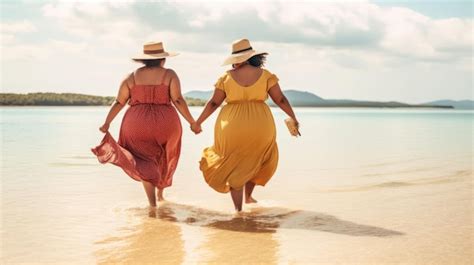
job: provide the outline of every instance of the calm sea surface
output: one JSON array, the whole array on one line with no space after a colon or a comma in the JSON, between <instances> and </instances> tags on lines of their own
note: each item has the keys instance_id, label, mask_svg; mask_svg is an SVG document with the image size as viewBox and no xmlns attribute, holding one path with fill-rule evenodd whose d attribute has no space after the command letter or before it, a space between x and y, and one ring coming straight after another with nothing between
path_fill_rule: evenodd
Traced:
<instances>
[{"instance_id":1,"label":"calm sea surface","mask_svg":"<svg viewBox=\"0 0 474 265\"><path fill-rule=\"evenodd\" d=\"M280 158L277 173L265 188L257 187L255 193L258 205L246 206L243 214L235 216L229 194L215 193L204 181L197 166L202 149L212 144L215 113L204 125L202 134L195 136L184 122L182 154L172 187L164 191L168 201L150 213L142 186L113 165L101 165L89 150L98 144L103 136L98 130L108 111L108 107L0 107L1 142L1 227L0 264L91 264L95 263L166 264L253 264L473 264L473 133L474 111L394 109L295 109L301 124L302 138L291 138L284 124L284 113L273 108L277 129ZM111 126L112 135L117 139L122 112ZM197 118L202 108L192 108L192 114Z\"/></svg>"}]
</instances>

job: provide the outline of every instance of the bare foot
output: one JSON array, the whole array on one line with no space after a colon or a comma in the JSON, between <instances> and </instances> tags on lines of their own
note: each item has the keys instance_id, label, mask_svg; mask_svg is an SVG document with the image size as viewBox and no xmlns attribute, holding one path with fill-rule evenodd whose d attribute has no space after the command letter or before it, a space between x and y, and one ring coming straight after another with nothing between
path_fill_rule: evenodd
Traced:
<instances>
[{"instance_id":1,"label":"bare foot","mask_svg":"<svg viewBox=\"0 0 474 265\"><path fill-rule=\"evenodd\" d=\"M250 196L251 197L247 197L245 200L245 203L249 204L252 203L257 203L258 201L254 199L254 198Z\"/></svg>"},{"instance_id":2,"label":"bare foot","mask_svg":"<svg viewBox=\"0 0 474 265\"><path fill-rule=\"evenodd\" d=\"M157 196L159 198L157 198L159 202L161 202L165 201L165 199L163 195L163 189L158 189Z\"/></svg>"},{"instance_id":3,"label":"bare foot","mask_svg":"<svg viewBox=\"0 0 474 265\"><path fill-rule=\"evenodd\" d=\"M245 212L236 210L233 215L233 220L240 219L246 218L244 217L246 216Z\"/></svg>"},{"instance_id":4,"label":"bare foot","mask_svg":"<svg viewBox=\"0 0 474 265\"><path fill-rule=\"evenodd\" d=\"M152 218L156 218L156 206L149 206L148 211L148 216Z\"/></svg>"}]
</instances>

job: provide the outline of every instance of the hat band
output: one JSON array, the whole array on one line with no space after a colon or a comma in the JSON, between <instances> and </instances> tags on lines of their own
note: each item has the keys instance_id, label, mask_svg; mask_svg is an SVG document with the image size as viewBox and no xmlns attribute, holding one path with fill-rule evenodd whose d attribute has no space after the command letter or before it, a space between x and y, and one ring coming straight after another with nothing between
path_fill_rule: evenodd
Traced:
<instances>
[{"instance_id":1,"label":"hat band","mask_svg":"<svg viewBox=\"0 0 474 265\"><path fill-rule=\"evenodd\" d=\"M243 50L233 51L232 54L240 53L246 51L254 49L250 46L249 48L241 49Z\"/></svg>"},{"instance_id":2,"label":"hat band","mask_svg":"<svg viewBox=\"0 0 474 265\"><path fill-rule=\"evenodd\" d=\"M144 50L144 54L153 54L162 53L165 51L162 49L158 49L160 50Z\"/></svg>"}]
</instances>

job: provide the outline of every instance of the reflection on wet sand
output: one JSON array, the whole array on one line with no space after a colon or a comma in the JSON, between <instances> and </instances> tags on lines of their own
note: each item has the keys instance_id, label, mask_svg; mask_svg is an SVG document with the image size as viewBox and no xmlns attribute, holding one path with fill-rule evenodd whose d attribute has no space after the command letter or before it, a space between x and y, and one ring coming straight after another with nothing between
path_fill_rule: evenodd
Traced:
<instances>
[{"instance_id":1,"label":"reflection on wet sand","mask_svg":"<svg viewBox=\"0 0 474 265\"><path fill-rule=\"evenodd\" d=\"M165 216L172 216L174 213L166 212L163 217L160 210L156 212L156 219L154 218L154 212L150 212L146 217L146 209L134 209L134 211L140 215L141 219L139 224L126 230L134 231L130 234L117 237L110 237L95 243L99 245L100 250L96 251L97 263L100 264L181 264L184 260L185 253L184 248L184 244L181 238L181 228ZM170 208L163 210L170 211Z\"/></svg>"},{"instance_id":2,"label":"reflection on wet sand","mask_svg":"<svg viewBox=\"0 0 474 265\"><path fill-rule=\"evenodd\" d=\"M202 249L210 255L203 255L202 262L208 264L265 264L269 265L278 263L278 259L277 255L279 246L279 242L275 238L273 233L259 233L239 232L228 230L212 229L209 233L203 243ZM236 219L236 221L226 223L226 227L236 226L241 227L242 223L242 219ZM252 222L246 222L245 226L247 227L251 226Z\"/></svg>"},{"instance_id":3,"label":"reflection on wet sand","mask_svg":"<svg viewBox=\"0 0 474 265\"><path fill-rule=\"evenodd\" d=\"M382 237L403 235L403 233L396 231L369 225L365 225L339 219L333 216L310 211L285 209L279 207L251 208L250 212L244 212L238 215L227 214L194 206L171 203L166 203L159 207L159 218L165 220L218 229L237 232L266 233L275 233L279 228L286 229L296 229L320 231L353 236L363 236Z\"/></svg>"},{"instance_id":4,"label":"reflection on wet sand","mask_svg":"<svg viewBox=\"0 0 474 265\"><path fill-rule=\"evenodd\" d=\"M270 213L261 214L257 211L246 213L240 215L228 214L192 206L170 203L164 203L156 211L157 218L168 221L209 228L204 232L205 238L199 248L200 255L197 262L207 264L277 264L277 253L279 245L273 234L279 224L271 221L277 215Z\"/></svg>"},{"instance_id":5,"label":"reflection on wet sand","mask_svg":"<svg viewBox=\"0 0 474 265\"><path fill-rule=\"evenodd\" d=\"M96 254L99 264L113 264L117 263L138 264L180 264L184 262L186 253L180 225L188 225L207 229L201 230L204 236L202 244L196 248L198 263L223 264L242 264L251 262L257 264L278 264L278 251L281 243L276 238L274 233L288 229L294 229L325 232L353 236L386 237L403 235L403 233L379 227L354 223L329 215L303 210L293 210L277 207L252 207L250 211L239 214L233 214L216 211L193 206L167 202L150 211L142 208L134 208L126 210L134 217L138 216L141 223L134 227L127 228L131 234L107 238L96 243L102 248Z\"/></svg>"}]
</instances>

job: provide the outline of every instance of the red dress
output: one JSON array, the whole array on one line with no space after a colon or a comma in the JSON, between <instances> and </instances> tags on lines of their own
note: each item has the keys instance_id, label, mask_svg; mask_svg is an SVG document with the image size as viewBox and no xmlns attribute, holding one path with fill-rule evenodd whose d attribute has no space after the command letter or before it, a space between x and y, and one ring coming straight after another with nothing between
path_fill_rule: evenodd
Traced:
<instances>
[{"instance_id":1,"label":"red dress","mask_svg":"<svg viewBox=\"0 0 474 265\"><path fill-rule=\"evenodd\" d=\"M138 181L147 181L159 188L164 188L172 185L172 178L177 166L180 154L182 130L181 123L176 109L171 105L169 85L162 84L158 85L134 85L130 90L129 106L122 121L118 143L112 137L108 131L99 145L91 150L97 156L100 163L111 163L120 167L132 178Z\"/></svg>"}]
</instances>

